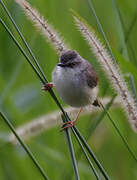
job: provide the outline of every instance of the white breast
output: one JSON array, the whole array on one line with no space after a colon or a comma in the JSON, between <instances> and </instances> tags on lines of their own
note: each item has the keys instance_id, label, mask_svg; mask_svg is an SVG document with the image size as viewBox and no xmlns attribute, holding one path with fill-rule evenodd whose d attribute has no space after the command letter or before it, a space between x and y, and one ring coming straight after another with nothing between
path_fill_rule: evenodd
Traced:
<instances>
[{"instance_id":1,"label":"white breast","mask_svg":"<svg viewBox=\"0 0 137 180\"><path fill-rule=\"evenodd\" d=\"M74 68L76 69L75 70L71 68L63 68L59 66L56 66L53 72L52 76L52 80L55 88L58 93L63 100L64 101L68 104L74 107L82 107L94 102L95 98L96 100L97 92L97 88L95 88L91 89L91 88L87 86L87 82L84 79L82 73L81 75L79 69Z\"/></svg>"}]
</instances>

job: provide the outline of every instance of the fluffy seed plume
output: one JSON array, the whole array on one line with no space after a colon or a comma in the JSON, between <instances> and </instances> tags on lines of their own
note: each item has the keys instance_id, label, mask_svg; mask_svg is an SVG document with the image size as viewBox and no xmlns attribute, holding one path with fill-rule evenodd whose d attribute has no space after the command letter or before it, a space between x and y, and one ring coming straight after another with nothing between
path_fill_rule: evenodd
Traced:
<instances>
[{"instance_id":1,"label":"fluffy seed plume","mask_svg":"<svg viewBox=\"0 0 137 180\"><path fill-rule=\"evenodd\" d=\"M62 124L61 119L61 113L60 111L57 111L50 113L35 119L24 125L17 128L16 131L21 138L26 141L33 137L38 135L47 130L48 129L55 127L58 125ZM91 110L91 106L86 106L88 107L82 110L81 116L89 115L96 112L101 111L101 108L97 108L93 106ZM69 115L72 118L70 119L74 119L76 116L79 110L76 108L68 107L64 109ZM15 138L14 134L10 133L9 137L8 138L8 142L15 144L17 143L16 136ZM112 107L117 107L118 105L121 106L120 100L118 96L114 101ZM106 98L101 99L101 101L105 106L109 103L111 99L110 97L106 97Z\"/></svg>"},{"instance_id":2,"label":"fluffy seed plume","mask_svg":"<svg viewBox=\"0 0 137 180\"><path fill-rule=\"evenodd\" d=\"M54 48L57 52L59 54L63 51L67 50L68 48L66 44L64 43L63 39L54 29L48 22L47 20L44 20L44 18L40 16L40 15L37 10L32 8L29 3L24 0L16 0L17 3L22 7L24 11L27 16L41 32L49 41L53 46Z\"/></svg>"},{"instance_id":3,"label":"fluffy seed plume","mask_svg":"<svg viewBox=\"0 0 137 180\"><path fill-rule=\"evenodd\" d=\"M114 65L112 59L107 50L97 37L94 31L95 30L90 29L86 22L80 17L78 15L74 15L74 19L78 28L82 34L88 42L90 46L92 51L104 70L107 76L112 83L113 87L116 91L119 96L121 97L121 101L123 105L125 111L131 124L131 125L136 132L137 132L137 105L136 105L134 100L128 89L124 79L121 73L120 72L119 68Z\"/></svg>"}]
</instances>

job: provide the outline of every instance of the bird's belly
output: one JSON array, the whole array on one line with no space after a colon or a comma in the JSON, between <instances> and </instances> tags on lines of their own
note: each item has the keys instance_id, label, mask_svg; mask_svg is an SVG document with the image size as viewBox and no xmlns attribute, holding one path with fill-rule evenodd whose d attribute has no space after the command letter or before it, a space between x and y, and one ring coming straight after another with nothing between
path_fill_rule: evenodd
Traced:
<instances>
[{"instance_id":1,"label":"bird's belly","mask_svg":"<svg viewBox=\"0 0 137 180\"><path fill-rule=\"evenodd\" d=\"M71 80L67 81L67 84L62 88L64 89L58 89L57 87L57 90L63 100L68 104L75 107L79 107L87 105L89 102L89 97L86 96L84 91L82 90L81 90L73 84L73 81L69 81Z\"/></svg>"},{"instance_id":2,"label":"bird's belly","mask_svg":"<svg viewBox=\"0 0 137 180\"><path fill-rule=\"evenodd\" d=\"M77 76L77 75L74 70L72 72L71 69L68 71L63 70L63 72L57 67L59 69L56 69L56 73L53 72L53 83L55 87L56 90L60 96L63 100L64 101L68 104L74 107L82 107L87 105L91 103L92 103L93 99L95 100L96 97L91 97L92 93L92 89L87 87L87 84L86 87L84 83L85 83L82 79L78 79L81 77Z\"/></svg>"}]
</instances>

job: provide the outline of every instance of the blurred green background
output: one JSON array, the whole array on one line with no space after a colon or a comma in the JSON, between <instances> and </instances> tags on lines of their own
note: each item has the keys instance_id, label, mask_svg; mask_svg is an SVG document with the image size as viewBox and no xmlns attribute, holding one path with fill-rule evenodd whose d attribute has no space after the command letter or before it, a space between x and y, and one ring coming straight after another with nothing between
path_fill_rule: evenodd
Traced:
<instances>
[{"instance_id":1,"label":"blurred green background","mask_svg":"<svg viewBox=\"0 0 137 180\"><path fill-rule=\"evenodd\" d=\"M0 24L0 104L1 108L6 114L15 127L22 125L40 116L58 109L55 103L48 93L43 93L41 90L42 84L2 26ZM121 70L124 74L127 82L129 82L129 73L131 73L134 79L135 85L137 88L137 53L136 49L137 45L137 23L135 23L137 15L137 5L136 0L117 0L117 4L123 21L124 27L121 24L117 10L111 0L94 0L95 9L114 52ZM78 51L83 57L91 62L99 75L99 96L102 97L112 96L114 93L108 81L100 68L88 46L86 41L81 36L75 25L70 9L75 10L99 33L95 20L93 17L87 0L34 0L29 3L38 10L40 14L46 17L49 21L64 38L67 43L74 49ZM125 147L107 117L105 117L89 138L88 142L112 179L126 180L137 179L137 164ZM47 130L39 135L30 139L26 142L36 157L41 166L44 168L50 179L55 180L74 179L73 175L72 166L66 140L64 133L59 132L60 126ZM10 131L0 117L0 180L36 179L38 180L43 179L21 146L17 145L5 144L7 136ZM4 1L28 43L35 54L49 81L51 81L51 72L58 61L58 57L53 49L41 34L33 26L31 22L27 19L22 10L13 0ZM137 145L136 140L137 136L131 128L126 117L121 108L110 108L111 116L118 126L123 134L127 139L132 149L137 153ZM89 165L82 154L78 164L81 180L95 179ZM89 133L88 128L92 123L101 113L96 113L89 116L81 117L77 125L85 137ZM16 32L2 8L0 5L0 16L10 28L19 41L23 45L18 37ZM123 39L127 38L128 29L132 30L128 38L127 45ZM79 147L74 139L76 153ZM60 100L64 107L67 105ZM121 48L125 48L122 54ZM131 23L135 25L130 27ZM130 83L128 83L130 88Z\"/></svg>"}]
</instances>

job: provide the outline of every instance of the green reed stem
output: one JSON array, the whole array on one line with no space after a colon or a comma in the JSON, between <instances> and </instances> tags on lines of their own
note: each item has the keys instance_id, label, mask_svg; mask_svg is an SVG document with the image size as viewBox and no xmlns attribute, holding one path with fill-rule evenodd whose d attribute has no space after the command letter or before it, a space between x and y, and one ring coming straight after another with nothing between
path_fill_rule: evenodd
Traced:
<instances>
[{"instance_id":1,"label":"green reed stem","mask_svg":"<svg viewBox=\"0 0 137 180\"><path fill-rule=\"evenodd\" d=\"M83 152L84 153L87 160L95 176L97 180L101 180L94 166L89 157L82 144L77 134L74 129L72 129L73 133L78 141L79 144Z\"/></svg>"},{"instance_id":2,"label":"green reed stem","mask_svg":"<svg viewBox=\"0 0 137 180\"><path fill-rule=\"evenodd\" d=\"M96 21L98 27L105 41L110 54L115 65L116 67L117 65L117 63L112 51L108 40L104 32L101 24L96 14L93 4L91 0L88 0L88 3L92 13Z\"/></svg>"},{"instance_id":3,"label":"green reed stem","mask_svg":"<svg viewBox=\"0 0 137 180\"><path fill-rule=\"evenodd\" d=\"M104 111L104 110L101 112L99 116L95 116L97 117L93 119L93 123L92 126L89 126L88 124L87 130L87 134L86 139L90 138L88 137L92 135L96 128L99 124L104 118L106 116L106 112L107 110L108 111L112 105L116 97L116 94L114 94L111 99L107 104L106 106L105 106L106 111Z\"/></svg>"},{"instance_id":4,"label":"green reed stem","mask_svg":"<svg viewBox=\"0 0 137 180\"><path fill-rule=\"evenodd\" d=\"M124 43L123 45L120 49L120 53L123 53L124 49L126 48L127 53L128 55L128 50L126 47L127 46L127 42L128 42L128 46L131 52L134 62L136 62L136 54L133 48L133 45L132 47L130 40L129 42L129 37L131 33L137 19L137 14L135 14L135 15L132 22L131 23L127 31L126 30L126 29L122 16L118 7L117 4L116 0L112 0L113 3L118 15L119 19L119 21L120 21L124 36ZM127 59L129 60L128 56Z\"/></svg>"},{"instance_id":5,"label":"green reed stem","mask_svg":"<svg viewBox=\"0 0 137 180\"><path fill-rule=\"evenodd\" d=\"M70 129L65 129L66 137L67 137L68 145L71 156L73 166L75 177L76 180L80 180L79 174L78 170L77 163L75 155L73 146L70 132ZM62 119L64 123L68 122L66 120L66 118L63 114L62 117Z\"/></svg>"},{"instance_id":6,"label":"green reed stem","mask_svg":"<svg viewBox=\"0 0 137 180\"><path fill-rule=\"evenodd\" d=\"M116 124L111 117L108 111L106 111L106 110L102 103L101 104L100 102L101 106L106 113L109 119L114 127L118 134L121 138L124 144L132 157L136 162L137 164L137 158L135 154L130 147L127 141L122 134Z\"/></svg>"},{"instance_id":7,"label":"green reed stem","mask_svg":"<svg viewBox=\"0 0 137 180\"><path fill-rule=\"evenodd\" d=\"M31 56L34 60L34 61L36 64L42 76L46 83L47 82L48 82L47 78L46 78L44 73L38 62L38 61L35 56L34 54L27 43L24 37L16 24L16 23L12 17L10 13L5 5L2 0L0 0L0 2L3 8L11 21L13 25L17 31L23 42L29 52Z\"/></svg>"},{"instance_id":8,"label":"green reed stem","mask_svg":"<svg viewBox=\"0 0 137 180\"><path fill-rule=\"evenodd\" d=\"M44 83L44 81L41 76L41 75L31 61L28 56L25 52L21 46L15 38L14 36L9 29L2 19L0 17L0 22L5 29L8 33L16 45L27 60L29 64L30 64L34 71L42 82Z\"/></svg>"},{"instance_id":9,"label":"green reed stem","mask_svg":"<svg viewBox=\"0 0 137 180\"><path fill-rule=\"evenodd\" d=\"M105 170L102 165L101 165L99 161L92 150L91 149L84 138L83 137L79 131L76 127L72 127L72 130L75 131L75 132L83 144L86 148L90 155L92 157L99 169L106 180L110 180L110 179L106 172L105 171Z\"/></svg>"},{"instance_id":10,"label":"green reed stem","mask_svg":"<svg viewBox=\"0 0 137 180\"><path fill-rule=\"evenodd\" d=\"M38 162L30 150L27 145L25 145L23 141L21 139L16 132L16 131L11 123L8 119L3 112L0 111L0 115L3 119L4 121L13 133L19 142L26 152L35 165L36 167L39 171L45 180L49 180L49 179L42 168L39 164Z\"/></svg>"}]
</instances>

